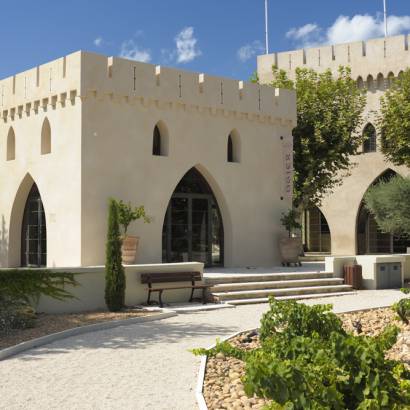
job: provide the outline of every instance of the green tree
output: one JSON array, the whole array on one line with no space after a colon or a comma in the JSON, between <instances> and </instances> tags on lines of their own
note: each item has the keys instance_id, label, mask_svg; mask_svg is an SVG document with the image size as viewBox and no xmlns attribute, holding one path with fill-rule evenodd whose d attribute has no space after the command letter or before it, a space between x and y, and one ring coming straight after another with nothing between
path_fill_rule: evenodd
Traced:
<instances>
[{"instance_id":1,"label":"green tree","mask_svg":"<svg viewBox=\"0 0 410 410\"><path fill-rule=\"evenodd\" d=\"M295 74L295 81L290 80L284 70L279 70L274 65L272 86L278 88L295 89L297 94L297 126L293 129L294 149L294 206L308 208L314 205L318 206L325 195L332 191L334 187L340 184L352 166L351 156L356 153L363 140L362 136L356 132L362 121L361 116L366 103L366 97L363 91L358 89L356 82L351 77L350 68L340 67L336 77L328 70L322 73L318 73L311 69L297 68Z\"/></svg>"},{"instance_id":2,"label":"green tree","mask_svg":"<svg viewBox=\"0 0 410 410\"><path fill-rule=\"evenodd\" d=\"M122 265L121 242L120 236L119 221L118 204L114 199L110 199L109 204L108 229L106 246L105 287L105 301L107 306L110 311L119 311L124 307L125 297L125 291L126 283L124 269Z\"/></svg>"},{"instance_id":3,"label":"green tree","mask_svg":"<svg viewBox=\"0 0 410 410\"><path fill-rule=\"evenodd\" d=\"M399 236L406 236L410 235L410 179L396 176L388 181L383 181L369 189L365 195L364 199L366 207L373 215L379 228L384 232Z\"/></svg>"},{"instance_id":4,"label":"green tree","mask_svg":"<svg viewBox=\"0 0 410 410\"><path fill-rule=\"evenodd\" d=\"M388 160L397 165L403 165L410 166L410 67L404 73L394 80L390 88L381 98L381 106L378 119L378 126L380 130L383 130L382 135L383 142L382 145L382 151Z\"/></svg>"}]
</instances>

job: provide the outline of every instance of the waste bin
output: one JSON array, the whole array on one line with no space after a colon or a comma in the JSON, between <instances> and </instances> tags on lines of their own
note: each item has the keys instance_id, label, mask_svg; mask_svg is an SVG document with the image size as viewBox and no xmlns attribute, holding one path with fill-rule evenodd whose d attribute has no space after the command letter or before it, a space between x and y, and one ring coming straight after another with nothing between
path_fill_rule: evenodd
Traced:
<instances>
[{"instance_id":1,"label":"waste bin","mask_svg":"<svg viewBox=\"0 0 410 410\"><path fill-rule=\"evenodd\" d=\"M346 285L350 285L351 286L355 289L361 289L362 287L362 266L360 265L344 265L344 280Z\"/></svg>"}]
</instances>

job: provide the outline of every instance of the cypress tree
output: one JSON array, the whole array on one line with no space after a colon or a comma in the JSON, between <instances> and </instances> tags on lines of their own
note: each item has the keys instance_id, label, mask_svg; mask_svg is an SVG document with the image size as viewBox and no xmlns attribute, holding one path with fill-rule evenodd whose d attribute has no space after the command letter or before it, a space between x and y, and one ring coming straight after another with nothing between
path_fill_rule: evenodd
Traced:
<instances>
[{"instance_id":1,"label":"cypress tree","mask_svg":"<svg viewBox=\"0 0 410 410\"><path fill-rule=\"evenodd\" d=\"M119 226L119 220L118 207L117 203L114 199L110 199L109 205L108 228L106 250L105 282L105 301L107 306L110 311L119 311L124 307L125 297L125 289L126 285L124 269L122 265L121 242Z\"/></svg>"}]
</instances>

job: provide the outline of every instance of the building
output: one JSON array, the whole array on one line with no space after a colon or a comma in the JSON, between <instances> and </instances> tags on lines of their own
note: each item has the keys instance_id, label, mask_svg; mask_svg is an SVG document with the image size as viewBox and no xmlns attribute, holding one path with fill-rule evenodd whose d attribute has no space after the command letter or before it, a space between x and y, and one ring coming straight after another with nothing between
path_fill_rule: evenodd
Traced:
<instances>
[{"instance_id":1,"label":"building","mask_svg":"<svg viewBox=\"0 0 410 410\"><path fill-rule=\"evenodd\" d=\"M386 161L380 150L382 135L375 122L381 96L390 85L393 79L410 66L409 36L406 35L345 44L270 54L258 57L258 73L261 83L269 83L272 79L272 64L284 70L293 78L297 67L311 68L319 72L330 69L335 73L340 65L351 67L353 78L357 80L358 87L367 89L367 104L365 110L362 132L366 138L360 154L354 157L353 162L357 165L351 170L351 175L345 178L343 184L326 197L320 209L313 209L305 215L305 242L308 250L316 252L330 252L335 255L341 255L383 253L401 253L406 251L407 242L379 232L373 217L363 207L363 197L369 187L382 178L388 178L396 173L405 176L410 174L409 169L405 167L397 167Z\"/></svg>"},{"instance_id":2,"label":"building","mask_svg":"<svg viewBox=\"0 0 410 410\"><path fill-rule=\"evenodd\" d=\"M0 267L36 266L67 267L100 265L104 263L108 198L113 197L144 205L152 220L151 224L135 223L129 233L141 236L138 263L198 261L211 265L240 266L267 266L279 263L278 237L282 232L279 216L292 205L290 179L292 137L291 132L296 123L295 92L146 64L84 52L75 53L0 81Z\"/></svg>"}]
</instances>

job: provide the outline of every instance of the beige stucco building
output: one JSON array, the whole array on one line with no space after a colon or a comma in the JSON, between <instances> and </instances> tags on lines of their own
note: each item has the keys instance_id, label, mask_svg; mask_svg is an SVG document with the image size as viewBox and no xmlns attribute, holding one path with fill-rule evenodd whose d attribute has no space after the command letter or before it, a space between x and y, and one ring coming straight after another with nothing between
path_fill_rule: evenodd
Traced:
<instances>
[{"instance_id":1,"label":"beige stucco building","mask_svg":"<svg viewBox=\"0 0 410 410\"><path fill-rule=\"evenodd\" d=\"M278 238L282 231L279 221L281 213L290 207L291 132L296 122L295 94L289 91L147 64L85 52L75 53L0 81L0 267L34 266L67 267L104 264L108 198L113 197L144 205L152 220L151 224L134 223L129 232L141 237L138 263L186 261L192 260L228 266L273 265L279 262Z\"/></svg>"},{"instance_id":2,"label":"beige stucco building","mask_svg":"<svg viewBox=\"0 0 410 410\"><path fill-rule=\"evenodd\" d=\"M393 78L399 76L401 72L410 66L409 36L401 36L370 40L365 42L358 42L271 54L258 57L258 73L261 83L269 83L272 79L272 65L287 71L288 75L293 79L297 67L312 68L320 72L330 68L335 74L340 65L351 67L352 75L357 81L359 87L367 89L367 103L364 114L363 128L358 132L365 132L367 137L361 153L352 159L355 164L350 176L345 178L343 184L326 197L321 207L321 212L313 211L306 215L305 243L308 250L319 252L331 252L336 255L343 255L371 253L398 253L406 251L406 243L388 235L378 232L374 219L362 208L363 197L369 187L381 177L387 177L395 173L405 176L410 174L409 169L405 167L397 167L386 161L380 151L381 139L381 130L377 129L375 122L381 96L390 85Z\"/></svg>"}]
</instances>

